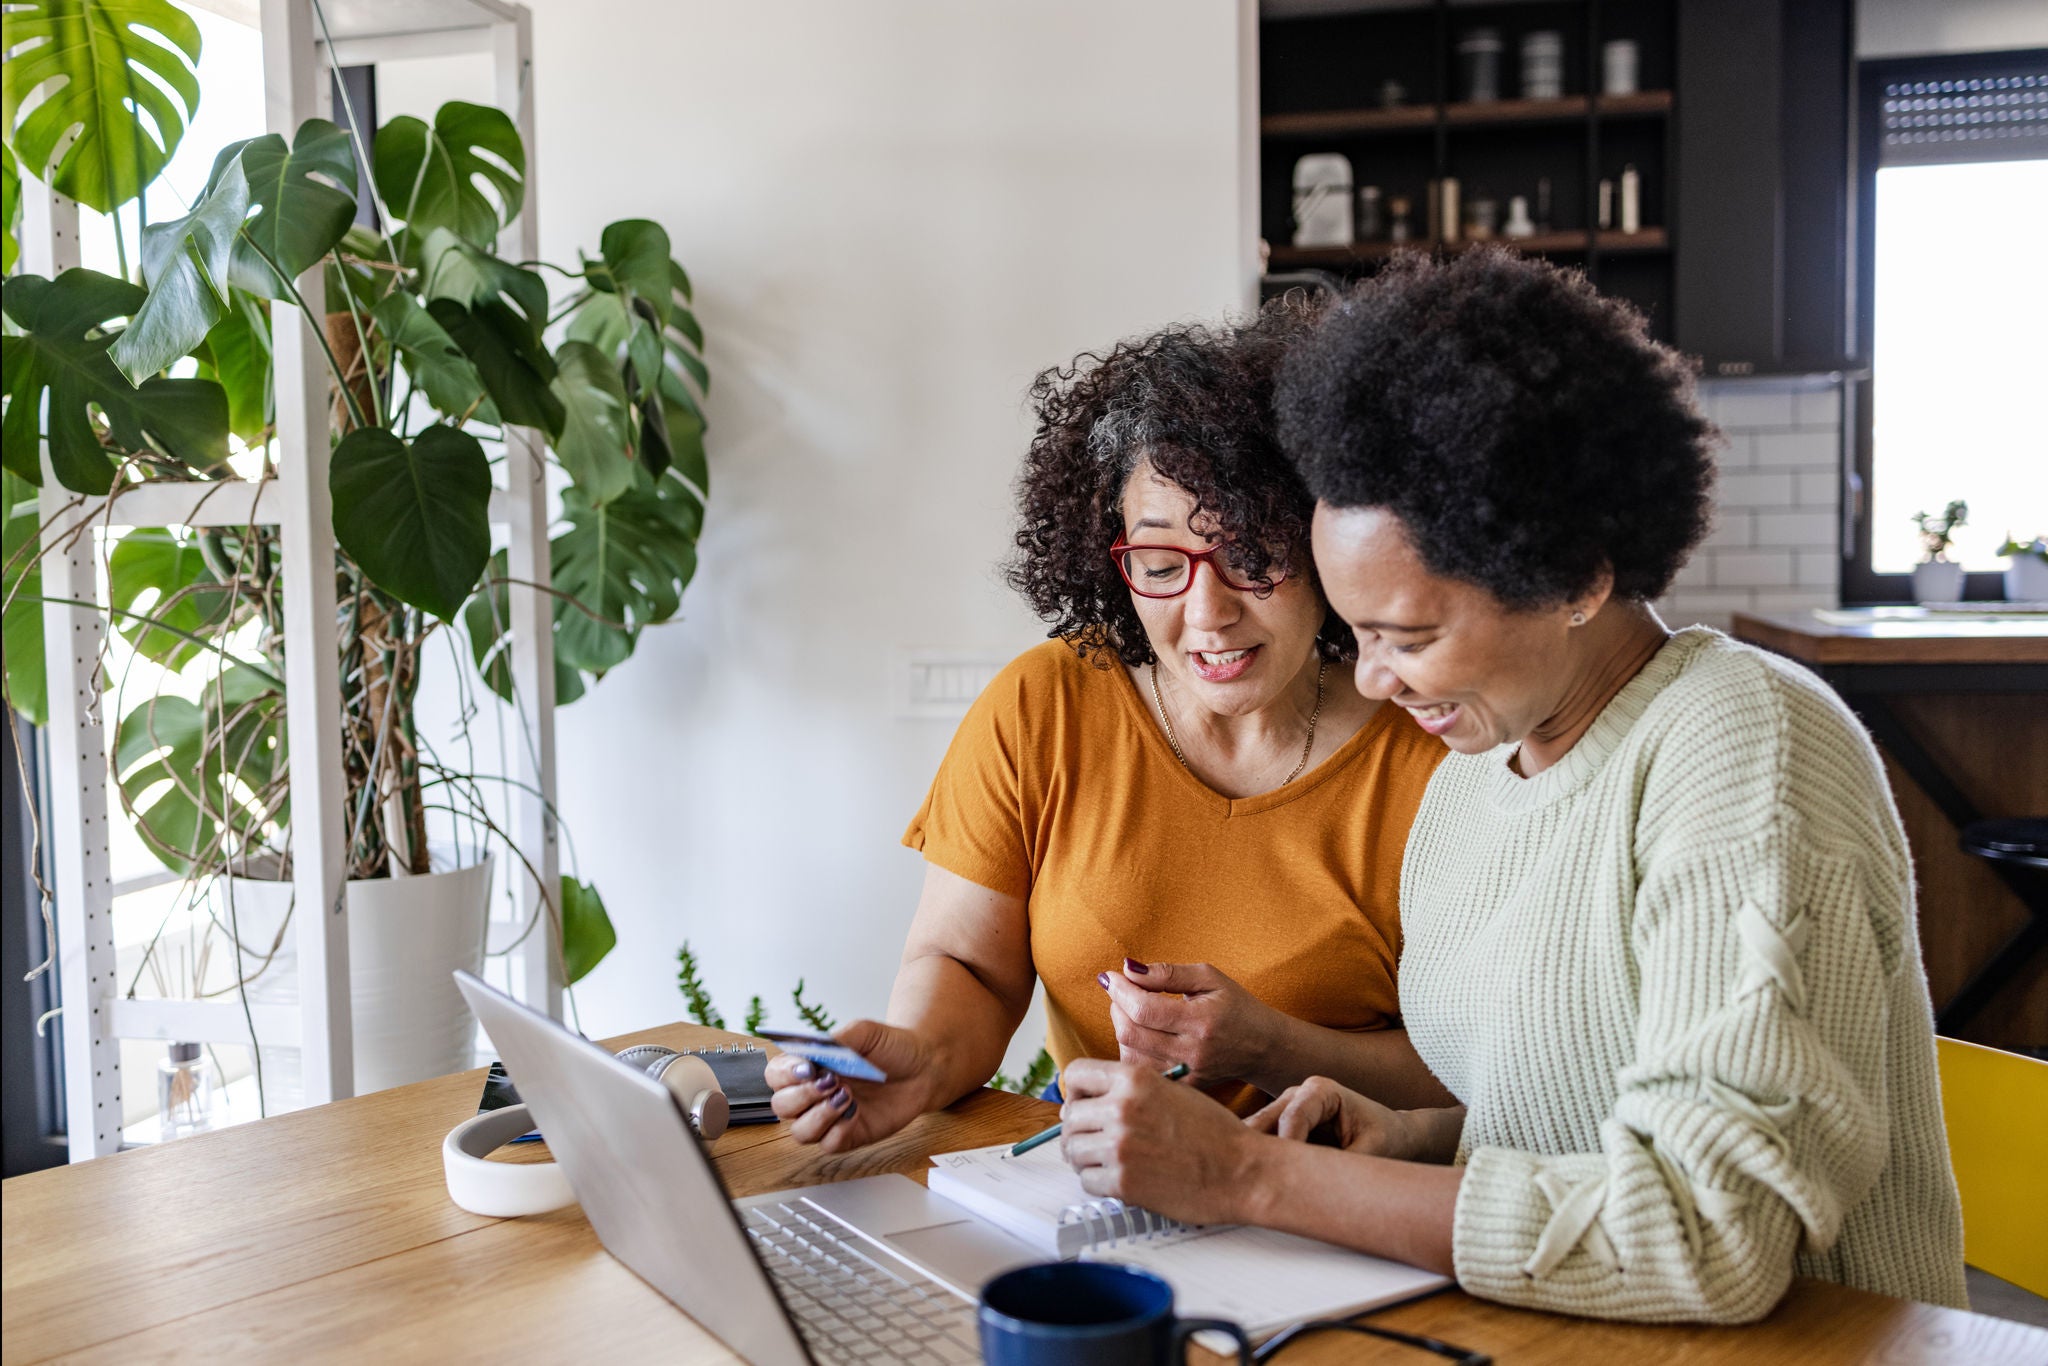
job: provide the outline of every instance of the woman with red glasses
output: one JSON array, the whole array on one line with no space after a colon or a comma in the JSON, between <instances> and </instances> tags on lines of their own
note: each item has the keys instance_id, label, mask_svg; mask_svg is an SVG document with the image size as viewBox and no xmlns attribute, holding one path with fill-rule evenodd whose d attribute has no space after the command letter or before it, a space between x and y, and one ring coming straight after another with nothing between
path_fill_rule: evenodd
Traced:
<instances>
[{"instance_id":1,"label":"woman with red glasses","mask_svg":"<svg viewBox=\"0 0 2048 1366\"><path fill-rule=\"evenodd\" d=\"M1271 397L1279 355L1311 320L1307 306L1284 302L1239 327L1178 327L1041 374L1033 390L1038 426L1020 477L1020 524L1009 579L1048 624L1051 638L1004 669L970 710L903 842L925 855L927 876L885 1022L855 1021L837 1034L890 1075L885 1085L843 1080L787 1055L770 1064L777 1110L800 1140L838 1151L881 1138L987 1082L1043 983L1051 1054L1060 1067L1080 1056L1190 1066L1196 1082L1241 1112L1311 1075L1331 1075L1397 1105L1449 1103L1400 1030L1394 972L1399 954L1398 883L1406 834L1442 750L1402 710L1366 699L1353 684L1353 635L1329 610L1309 560L1310 495L1276 444Z\"/></svg>"}]
</instances>

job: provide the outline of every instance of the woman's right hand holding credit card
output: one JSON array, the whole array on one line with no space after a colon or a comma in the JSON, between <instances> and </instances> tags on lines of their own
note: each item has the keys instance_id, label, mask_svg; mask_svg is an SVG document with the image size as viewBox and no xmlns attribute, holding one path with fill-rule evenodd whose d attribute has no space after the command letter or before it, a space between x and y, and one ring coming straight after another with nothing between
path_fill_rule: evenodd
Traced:
<instances>
[{"instance_id":1,"label":"woman's right hand holding credit card","mask_svg":"<svg viewBox=\"0 0 2048 1366\"><path fill-rule=\"evenodd\" d=\"M887 1082L869 1082L844 1076L786 1051L768 1061L766 1079L774 1090L772 1108L798 1142L818 1145L827 1153L843 1152L894 1134L927 1109L934 1068L930 1052L914 1032L872 1020L855 1020L833 1031L833 1041L856 1052L887 1076Z\"/></svg>"}]
</instances>

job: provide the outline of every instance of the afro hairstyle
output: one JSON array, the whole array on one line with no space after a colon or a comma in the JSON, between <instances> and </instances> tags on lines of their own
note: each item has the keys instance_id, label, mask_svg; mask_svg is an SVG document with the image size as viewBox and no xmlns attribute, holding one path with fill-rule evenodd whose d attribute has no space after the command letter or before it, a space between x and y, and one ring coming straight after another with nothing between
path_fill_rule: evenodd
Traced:
<instances>
[{"instance_id":1,"label":"afro hairstyle","mask_svg":"<svg viewBox=\"0 0 2048 1366\"><path fill-rule=\"evenodd\" d=\"M1650 339L1644 317L1627 303L1600 295L1581 273L1490 247L1442 262L1406 252L1336 301L1284 362L1275 397L1280 439L1316 498L1335 507L1377 507L1395 515L1430 572L1473 583L1516 610L1552 605L1582 596L1608 571L1617 597L1646 601L1662 595L1709 527L1717 430L1698 412L1690 369L1675 351Z\"/></svg>"}]
</instances>

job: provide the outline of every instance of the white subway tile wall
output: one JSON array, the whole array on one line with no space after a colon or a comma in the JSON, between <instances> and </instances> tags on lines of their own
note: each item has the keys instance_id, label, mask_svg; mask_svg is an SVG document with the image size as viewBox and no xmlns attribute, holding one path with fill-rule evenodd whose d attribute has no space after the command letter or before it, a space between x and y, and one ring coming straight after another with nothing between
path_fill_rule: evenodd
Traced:
<instances>
[{"instance_id":1,"label":"white subway tile wall","mask_svg":"<svg viewBox=\"0 0 2048 1366\"><path fill-rule=\"evenodd\" d=\"M1819 378L1702 381L1699 396L1706 414L1721 427L1727 440L1720 450L1715 524L1658 608L1669 625L1704 623L1725 629L1735 611L1783 611L1838 605L1840 580L1841 388L1835 381Z\"/></svg>"}]
</instances>

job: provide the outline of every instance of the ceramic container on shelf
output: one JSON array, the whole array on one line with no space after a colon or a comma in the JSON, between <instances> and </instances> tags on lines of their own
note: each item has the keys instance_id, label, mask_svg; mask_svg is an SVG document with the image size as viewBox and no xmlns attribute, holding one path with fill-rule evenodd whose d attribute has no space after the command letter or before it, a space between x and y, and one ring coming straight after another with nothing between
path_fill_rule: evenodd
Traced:
<instances>
[{"instance_id":1,"label":"ceramic container on shelf","mask_svg":"<svg viewBox=\"0 0 2048 1366\"><path fill-rule=\"evenodd\" d=\"M431 874L349 881L347 891L355 1093L363 1094L472 1067L474 1019L451 978L456 968L482 974L493 864L490 857L458 868L452 850L434 849ZM237 931L250 1001L261 1004L295 1004L299 1000L295 923L288 923L294 891L289 881L239 877L221 880L212 893L221 922ZM303 1072L298 1048L266 1044L258 1038L264 1108L268 1115L296 1109L304 1105Z\"/></svg>"},{"instance_id":2,"label":"ceramic container on shelf","mask_svg":"<svg viewBox=\"0 0 2048 1366\"><path fill-rule=\"evenodd\" d=\"M1912 582L1915 601L1921 603L1953 602L1962 601L1965 571L1961 564L1947 561L1926 561L1915 566L1912 572Z\"/></svg>"},{"instance_id":3,"label":"ceramic container on shelf","mask_svg":"<svg viewBox=\"0 0 2048 1366\"><path fill-rule=\"evenodd\" d=\"M1562 33L1556 30L1539 30L1524 35L1521 41L1521 94L1524 99L1555 99L1563 96L1564 80L1564 49Z\"/></svg>"},{"instance_id":4,"label":"ceramic container on shelf","mask_svg":"<svg viewBox=\"0 0 2048 1366\"><path fill-rule=\"evenodd\" d=\"M1461 92L1465 101L1477 103L1500 100L1500 63L1504 45L1498 29L1488 27L1469 30L1459 39L1457 50Z\"/></svg>"},{"instance_id":5,"label":"ceramic container on shelf","mask_svg":"<svg viewBox=\"0 0 2048 1366\"><path fill-rule=\"evenodd\" d=\"M2022 552L2011 556L2004 572L2005 596L2008 601L2037 603L2048 602L2048 559L2031 552Z\"/></svg>"},{"instance_id":6,"label":"ceramic container on shelf","mask_svg":"<svg viewBox=\"0 0 2048 1366\"><path fill-rule=\"evenodd\" d=\"M1297 247L1348 246L1354 241L1352 171L1350 160L1341 154L1319 153L1299 157L1293 171L1293 245Z\"/></svg>"},{"instance_id":7,"label":"ceramic container on shelf","mask_svg":"<svg viewBox=\"0 0 2048 1366\"><path fill-rule=\"evenodd\" d=\"M1528 201L1523 195L1511 196L1507 220L1501 229L1501 235L1509 239L1524 239L1536 234L1536 226L1530 217Z\"/></svg>"},{"instance_id":8,"label":"ceramic container on shelf","mask_svg":"<svg viewBox=\"0 0 2048 1366\"><path fill-rule=\"evenodd\" d=\"M1609 95L1634 94L1638 88L1638 48L1635 42L1626 39L1609 41L1602 46L1602 93Z\"/></svg>"}]
</instances>

